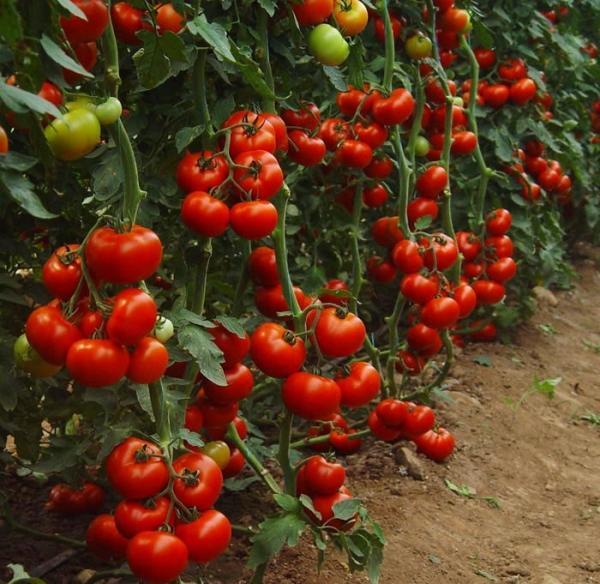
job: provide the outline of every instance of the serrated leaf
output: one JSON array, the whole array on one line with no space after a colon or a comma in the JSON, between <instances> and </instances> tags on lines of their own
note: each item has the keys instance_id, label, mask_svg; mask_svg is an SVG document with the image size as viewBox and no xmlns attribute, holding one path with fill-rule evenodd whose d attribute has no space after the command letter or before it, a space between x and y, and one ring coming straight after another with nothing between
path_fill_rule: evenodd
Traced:
<instances>
[{"instance_id":1,"label":"serrated leaf","mask_svg":"<svg viewBox=\"0 0 600 584\"><path fill-rule=\"evenodd\" d=\"M145 89L152 89L158 86L168 79L171 75L180 71L172 66L176 63L187 62L188 58L183 41L179 36L169 32L156 36L152 31L141 31L138 35L144 45L134 54L133 58L140 83Z\"/></svg>"},{"instance_id":2,"label":"serrated leaf","mask_svg":"<svg viewBox=\"0 0 600 584\"><path fill-rule=\"evenodd\" d=\"M186 324L195 324L204 328L213 328L216 326L213 322L206 319L194 312L185 308L181 308L174 312L169 313L168 317L172 320L176 327L182 326Z\"/></svg>"},{"instance_id":3,"label":"serrated leaf","mask_svg":"<svg viewBox=\"0 0 600 584\"><path fill-rule=\"evenodd\" d=\"M7 84L4 78L0 77L0 98L9 109L17 113L25 113L30 110L40 114L49 114L58 118L62 118L62 114L55 105L37 95Z\"/></svg>"},{"instance_id":4,"label":"serrated leaf","mask_svg":"<svg viewBox=\"0 0 600 584\"><path fill-rule=\"evenodd\" d=\"M444 479L444 483L448 489L458 495L463 497L470 498L474 497L476 494L475 490L467 485L458 485L454 483L448 479Z\"/></svg>"},{"instance_id":5,"label":"serrated leaf","mask_svg":"<svg viewBox=\"0 0 600 584\"><path fill-rule=\"evenodd\" d=\"M77 17L86 21L88 20L84 12L75 4L70 0L56 0L59 4L69 12Z\"/></svg>"},{"instance_id":6,"label":"serrated leaf","mask_svg":"<svg viewBox=\"0 0 600 584\"><path fill-rule=\"evenodd\" d=\"M270 17L274 16L275 12L276 4L276 0L258 0L258 4L265 10Z\"/></svg>"},{"instance_id":7,"label":"serrated leaf","mask_svg":"<svg viewBox=\"0 0 600 584\"><path fill-rule=\"evenodd\" d=\"M192 142L197 138L203 134L204 130L204 126L198 125L199 126L187 127L183 128L176 133L175 138L175 143L178 154L184 151L189 145Z\"/></svg>"},{"instance_id":8,"label":"serrated leaf","mask_svg":"<svg viewBox=\"0 0 600 584\"><path fill-rule=\"evenodd\" d=\"M295 497L290 495L284 494L274 494L273 498L280 508L281 507L284 511L296 513L300 510L300 504L299 500Z\"/></svg>"},{"instance_id":9,"label":"serrated leaf","mask_svg":"<svg viewBox=\"0 0 600 584\"><path fill-rule=\"evenodd\" d=\"M94 75L88 71L79 63L71 57L58 45L52 40L44 34L41 39L40 43L45 53L55 62L64 68L74 72L84 77L90 78L94 78Z\"/></svg>"},{"instance_id":10,"label":"serrated leaf","mask_svg":"<svg viewBox=\"0 0 600 584\"><path fill-rule=\"evenodd\" d=\"M150 391L148 385L140 384L132 384L133 389L135 390L137 399L139 404L143 411L147 413L151 421L155 421L150 395Z\"/></svg>"},{"instance_id":11,"label":"serrated leaf","mask_svg":"<svg viewBox=\"0 0 600 584\"><path fill-rule=\"evenodd\" d=\"M545 379L538 379L536 375L533 382L533 388L538 392L548 396L551 400L554 397L556 388L562 381L562 377L553 378Z\"/></svg>"},{"instance_id":12,"label":"serrated leaf","mask_svg":"<svg viewBox=\"0 0 600 584\"><path fill-rule=\"evenodd\" d=\"M15 202L32 216L41 219L54 219L60 215L51 212L46 209L37 194L34 192L32 183L26 176L5 171L0 171L0 184L13 200Z\"/></svg>"},{"instance_id":13,"label":"serrated leaf","mask_svg":"<svg viewBox=\"0 0 600 584\"><path fill-rule=\"evenodd\" d=\"M226 385L226 380L221 364L223 361L223 354L215 344L210 335L203 329L196 325L190 324L183 327L178 334L179 345L191 355L195 360L202 375L217 385L222 386Z\"/></svg>"},{"instance_id":14,"label":"serrated leaf","mask_svg":"<svg viewBox=\"0 0 600 584\"><path fill-rule=\"evenodd\" d=\"M348 87L344 76L340 69L336 67L328 66L323 66L323 70L326 76L337 91L342 92L347 91Z\"/></svg>"},{"instance_id":15,"label":"serrated leaf","mask_svg":"<svg viewBox=\"0 0 600 584\"><path fill-rule=\"evenodd\" d=\"M490 357L486 355L481 355L473 357L473 362L481 366L487 367L491 367L492 366L492 362L491 357Z\"/></svg>"},{"instance_id":16,"label":"serrated leaf","mask_svg":"<svg viewBox=\"0 0 600 584\"><path fill-rule=\"evenodd\" d=\"M204 441L198 433L193 432L186 428L179 429L178 435L181 440L183 440L189 444L196 447L201 447L205 445Z\"/></svg>"},{"instance_id":17,"label":"serrated leaf","mask_svg":"<svg viewBox=\"0 0 600 584\"><path fill-rule=\"evenodd\" d=\"M320 512L315 509L312 499L308 495L302 494L299 498L300 504L301 502L302 507L308 510L312 513L319 519L322 517Z\"/></svg>"},{"instance_id":18,"label":"serrated leaf","mask_svg":"<svg viewBox=\"0 0 600 584\"><path fill-rule=\"evenodd\" d=\"M192 20L188 22L187 27L191 34L195 36L199 36L208 44L213 48L216 54L229 61L234 63L235 59L232 53L229 38L225 29L219 24L214 22L209 23L205 15L201 13Z\"/></svg>"},{"instance_id":19,"label":"serrated leaf","mask_svg":"<svg viewBox=\"0 0 600 584\"><path fill-rule=\"evenodd\" d=\"M419 217L415 223L415 229L418 230L423 230L427 228L432 224L433 218L431 215L424 215L426 216Z\"/></svg>"},{"instance_id":20,"label":"serrated leaf","mask_svg":"<svg viewBox=\"0 0 600 584\"><path fill-rule=\"evenodd\" d=\"M260 531L252 539L253 544L248 561L248 567L254 568L266 562L275 555L286 545L293 547L297 544L301 535L307 524L302 518L295 514L291 513L287 513L276 517L269 518L262 522L259 526Z\"/></svg>"},{"instance_id":21,"label":"serrated leaf","mask_svg":"<svg viewBox=\"0 0 600 584\"><path fill-rule=\"evenodd\" d=\"M334 517L343 521L347 521L351 519L358 513L362 503L360 499L353 498L341 501L335 504L332 509L334 513Z\"/></svg>"},{"instance_id":22,"label":"serrated leaf","mask_svg":"<svg viewBox=\"0 0 600 584\"><path fill-rule=\"evenodd\" d=\"M242 492L246 490L250 485L261 480L258 476L254 475L253 476L247 477L240 479L234 478L230 478L224 481L224 488L232 492Z\"/></svg>"},{"instance_id":23,"label":"serrated leaf","mask_svg":"<svg viewBox=\"0 0 600 584\"><path fill-rule=\"evenodd\" d=\"M245 330L240 320L236 318L222 315L215 318L215 320L221 324L226 330L234 334L240 338L245 338L246 334Z\"/></svg>"}]
</instances>

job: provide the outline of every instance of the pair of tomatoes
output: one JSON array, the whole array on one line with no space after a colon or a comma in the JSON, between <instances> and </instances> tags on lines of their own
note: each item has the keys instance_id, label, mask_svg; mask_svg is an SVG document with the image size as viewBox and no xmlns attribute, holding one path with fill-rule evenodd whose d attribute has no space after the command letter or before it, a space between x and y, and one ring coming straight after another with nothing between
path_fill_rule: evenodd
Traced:
<instances>
[{"instance_id":1,"label":"pair of tomatoes","mask_svg":"<svg viewBox=\"0 0 600 584\"><path fill-rule=\"evenodd\" d=\"M104 502L105 496L104 490L97 484L90 482L85 482L81 488L75 489L64 483L60 483L51 487L45 509L63 514L73 515L84 513L93 513L98 511L102 506Z\"/></svg>"}]
</instances>

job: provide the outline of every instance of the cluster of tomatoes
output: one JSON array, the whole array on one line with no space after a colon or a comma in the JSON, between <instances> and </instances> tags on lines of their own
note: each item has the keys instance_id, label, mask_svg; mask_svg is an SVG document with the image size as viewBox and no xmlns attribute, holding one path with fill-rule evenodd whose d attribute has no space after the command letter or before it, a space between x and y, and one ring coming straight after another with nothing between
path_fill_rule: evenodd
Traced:
<instances>
[{"instance_id":1,"label":"cluster of tomatoes","mask_svg":"<svg viewBox=\"0 0 600 584\"><path fill-rule=\"evenodd\" d=\"M217 462L203 452L186 452L175 457L171 463L167 463L165 452L154 443L134 437L129 437L115 447L106 460L106 474L111 485L123 499L117 505L113 514L99 514L89 525L86 536L89 549L103 559L126 559L133 574L141 580L151 582L169 582L177 578L186 568L190 560L199 564L208 563L224 552L231 538L231 525L226 516L212 508L222 492L223 475Z\"/></svg>"},{"instance_id":2,"label":"cluster of tomatoes","mask_svg":"<svg viewBox=\"0 0 600 584\"><path fill-rule=\"evenodd\" d=\"M378 439L388 442L394 442L401 439L410 440L417 446L417 450L436 462L442 462L453 453L455 446L455 440L452 434L443 428L434 429L436 420L434 411L426 405L421 405L390 398L381 401L369 415L368 424L371 431Z\"/></svg>"},{"instance_id":3,"label":"cluster of tomatoes","mask_svg":"<svg viewBox=\"0 0 600 584\"><path fill-rule=\"evenodd\" d=\"M18 339L14 349L18 366L39 377L52 376L65 366L74 381L88 387L100 387L115 384L125 377L136 383L152 383L162 376L168 366L168 352L161 340L152 335L153 331L165 341L173 334L167 327L157 328L157 307L153 298L143 289L132 285L153 275L162 260L162 243L151 229L136 225L129 230L121 232L107 226L93 230L83 248L76 244L61 247L55 251L43 266L42 277L47 289L54 298L51 302L35 309L29 316L25 325L25 335ZM119 291L107 297L100 297L98 290L100 285L111 285L113 292L119 286Z\"/></svg>"},{"instance_id":4,"label":"cluster of tomatoes","mask_svg":"<svg viewBox=\"0 0 600 584\"><path fill-rule=\"evenodd\" d=\"M572 179L568 174L564 173L561 164L556 160L549 160L544 157L545 147L543 143L535 139L530 139L524 145L523 149L518 149L515 156L519 160L504 170L513 175L521 186L521 194L527 201L537 201L541 197L542 189L547 193L555 196L557 200L562 206L570 203L572 192Z\"/></svg>"},{"instance_id":5,"label":"cluster of tomatoes","mask_svg":"<svg viewBox=\"0 0 600 584\"><path fill-rule=\"evenodd\" d=\"M61 483L55 485L50 489L48 500L45 506L46 510L68 515L73 515L85 513L94 513L100 510L105 500L105 494L104 489L95 483L91 482L84 482L81 488L76 489L67 484Z\"/></svg>"}]
</instances>

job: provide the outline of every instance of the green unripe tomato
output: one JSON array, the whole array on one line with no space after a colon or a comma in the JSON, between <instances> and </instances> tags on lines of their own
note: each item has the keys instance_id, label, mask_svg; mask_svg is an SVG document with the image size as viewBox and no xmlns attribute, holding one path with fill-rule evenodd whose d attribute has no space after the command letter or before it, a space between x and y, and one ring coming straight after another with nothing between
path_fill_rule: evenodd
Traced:
<instances>
[{"instance_id":1,"label":"green unripe tomato","mask_svg":"<svg viewBox=\"0 0 600 584\"><path fill-rule=\"evenodd\" d=\"M420 157L424 157L429 153L430 149L430 144L428 140L422 136L418 136L415 142L415 152L416 156Z\"/></svg>"},{"instance_id":2,"label":"green unripe tomato","mask_svg":"<svg viewBox=\"0 0 600 584\"><path fill-rule=\"evenodd\" d=\"M34 350L29 343L25 334L21 334L15 342L13 348L13 353L16 367L30 374L36 378L45 378L53 376L60 371L61 366L54 365L47 362Z\"/></svg>"},{"instance_id":3,"label":"green unripe tomato","mask_svg":"<svg viewBox=\"0 0 600 584\"><path fill-rule=\"evenodd\" d=\"M59 159L65 161L77 160L90 153L99 144L101 136L100 124L95 114L81 107L65 113L62 119L56 119L46 127L44 133L50 148L55 156Z\"/></svg>"},{"instance_id":4,"label":"green unripe tomato","mask_svg":"<svg viewBox=\"0 0 600 584\"><path fill-rule=\"evenodd\" d=\"M122 104L116 97L110 97L105 102L98 105L96 107L95 113L101 125L104 126L115 123L121 116L122 112Z\"/></svg>"},{"instance_id":5,"label":"green unripe tomato","mask_svg":"<svg viewBox=\"0 0 600 584\"><path fill-rule=\"evenodd\" d=\"M221 469L223 469L228 465L231 455L230 447L223 441L212 441L207 443L201 448L201 452L214 460Z\"/></svg>"},{"instance_id":6,"label":"green unripe tomato","mask_svg":"<svg viewBox=\"0 0 600 584\"><path fill-rule=\"evenodd\" d=\"M76 99L65 104L65 108L69 111L74 111L78 109L86 109L93 113L96 109L96 104L86 97L80 97Z\"/></svg>"},{"instance_id":7,"label":"green unripe tomato","mask_svg":"<svg viewBox=\"0 0 600 584\"><path fill-rule=\"evenodd\" d=\"M408 38L405 44L405 50L410 59L418 60L431 57L433 45L431 39L419 33Z\"/></svg>"},{"instance_id":8,"label":"green unripe tomato","mask_svg":"<svg viewBox=\"0 0 600 584\"><path fill-rule=\"evenodd\" d=\"M454 97L453 100L453 105L455 105L459 107L463 107L464 105L464 99L463 101L462 97Z\"/></svg>"},{"instance_id":9,"label":"green unripe tomato","mask_svg":"<svg viewBox=\"0 0 600 584\"><path fill-rule=\"evenodd\" d=\"M328 24L319 24L309 33L308 40L309 49L312 55L322 64L332 66L337 66L342 64L349 56L349 45L338 29Z\"/></svg>"},{"instance_id":10,"label":"green unripe tomato","mask_svg":"<svg viewBox=\"0 0 600 584\"><path fill-rule=\"evenodd\" d=\"M172 321L160 315L154 327L154 337L162 343L165 343L173 337L174 333L174 326Z\"/></svg>"}]
</instances>

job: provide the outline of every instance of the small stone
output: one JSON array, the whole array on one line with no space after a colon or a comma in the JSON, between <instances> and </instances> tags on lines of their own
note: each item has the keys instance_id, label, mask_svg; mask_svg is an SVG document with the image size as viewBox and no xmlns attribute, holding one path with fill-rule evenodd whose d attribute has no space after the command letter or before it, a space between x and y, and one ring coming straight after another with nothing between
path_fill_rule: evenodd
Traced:
<instances>
[{"instance_id":1,"label":"small stone","mask_svg":"<svg viewBox=\"0 0 600 584\"><path fill-rule=\"evenodd\" d=\"M532 292L535 297L541 304L545 304L553 307L557 306L559 302L556 296L549 290L541 286L537 286L533 288Z\"/></svg>"},{"instance_id":2,"label":"small stone","mask_svg":"<svg viewBox=\"0 0 600 584\"><path fill-rule=\"evenodd\" d=\"M405 446L397 446L393 451L396 462L400 465L406 467L409 476L416 480L421 481L425 479L425 473L421 462L415 452Z\"/></svg>"},{"instance_id":3,"label":"small stone","mask_svg":"<svg viewBox=\"0 0 600 584\"><path fill-rule=\"evenodd\" d=\"M521 576L525 577L530 575L530 571L523 566L512 564L506 568L505 573L509 575Z\"/></svg>"},{"instance_id":4,"label":"small stone","mask_svg":"<svg viewBox=\"0 0 600 584\"><path fill-rule=\"evenodd\" d=\"M90 580L96 573L96 571L89 569L85 569L81 571L75 576L74 581L77 584L84 584Z\"/></svg>"},{"instance_id":5,"label":"small stone","mask_svg":"<svg viewBox=\"0 0 600 584\"><path fill-rule=\"evenodd\" d=\"M563 584L561 581L554 577L550 575L547 574L543 576L541 583L542 584Z\"/></svg>"},{"instance_id":6,"label":"small stone","mask_svg":"<svg viewBox=\"0 0 600 584\"><path fill-rule=\"evenodd\" d=\"M600 564L598 563L586 562L582 562L577 566L581 569L585 571L593 573L598 572L600 572Z\"/></svg>"}]
</instances>

